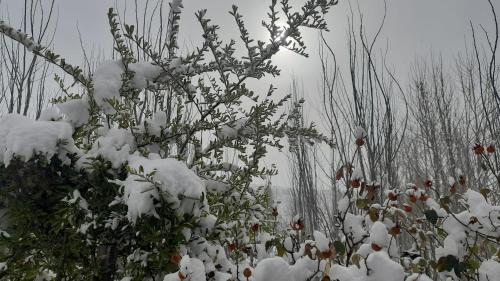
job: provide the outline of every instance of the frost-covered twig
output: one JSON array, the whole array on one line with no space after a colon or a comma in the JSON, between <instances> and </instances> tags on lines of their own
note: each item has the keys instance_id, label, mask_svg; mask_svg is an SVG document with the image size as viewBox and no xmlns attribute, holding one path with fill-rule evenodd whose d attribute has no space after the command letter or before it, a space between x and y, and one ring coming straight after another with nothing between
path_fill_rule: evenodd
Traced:
<instances>
[{"instance_id":1,"label":"frost-covered twig","mask_svg":"<svg viewBox=\"0 0 500 281\"><path fill-rule=\"evenodd\" d=\"M66 60L47 48L35 42L33 38L30 37L25 33L20 30L16 30L5 22L0 20L0 33L1 33L15 41L16 41L23 45L35 55L43 58L49 62L57 66L76 80L88 89L90 89L92 86L91 80L83 75L83 71L77 66L76 67L70 64L66 63Z\"/></svg>"}]
</instances>

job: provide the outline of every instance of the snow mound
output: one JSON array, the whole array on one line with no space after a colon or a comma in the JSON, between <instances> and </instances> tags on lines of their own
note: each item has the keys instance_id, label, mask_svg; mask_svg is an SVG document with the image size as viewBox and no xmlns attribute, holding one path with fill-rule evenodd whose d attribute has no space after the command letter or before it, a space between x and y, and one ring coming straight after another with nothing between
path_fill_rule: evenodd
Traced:
<instances>
[{"instance_id":1,"label":"snow mound","mask_svg":"<svg viewBox=\"0 0 500 281\"><path fill-rule=\"evenodd\" d=\"M143 215L149 215L158 216L155 210L155 199L163 198L176 212L179 215L190 213L195 216L200 216L203 208L207 205L200 201L202 195L206 193L205 186L202 180L191 170L183 163L175 159L170 158L164 159L152 159L134 155L129 158L128 166L136 171L143 171L138 174L132 173L121 183L124 189L124 195L123 199L128 207L128 211L127 215L129 220L135 223L137 219ZM149 175L148 180L139 175Z\"/></svg>"},{"instance_id":2,"label":"snow mound","mask_svg":"<svg viewBox=\"0 0 500 281\"><path fill-rule=\"evenodd\" d=\"M79 159L78 164L82 167L86 168L90 158L95 158L100 156L111 162L113 168L118 168L127 162L130 156L130 152L135 146L134 137L130 131L124 129L112 128L110 130L96 140L91 149L85 156Z\"/></svg>"},{"instance_id":3,"label":"snow mound","mask_svg":"<svg viewBox=\"0 0 500 281\"><path fill-rule=\"evenodd\" d=\"M47 121L36 121L24 116L16 114L8 114L0 119L0 164L9 165L10 161L15 157L19 157L23 161L27 161L31 159L36 155L44 155L49 161L55 154L64 162L70 161L66 154L77 152L72 137L73 129L67 122Z\"/></svg>"},{"instance_id":4,"label":"snow mound","mask_svg":"<svg viewBox=\"0 0 500 281\"><path fill-rule=\"evenodd\" d=\"M273 257L275 258L270 258L262 260L255 268L254 272L254 276L253 281L266 281L270 280L277 281L286 281L295 280L290 273L290 267L287 262L283 259L279 257Z\"/></svg>"},{"instance_id":5,"label":"snow mound","mask_svg":"<svg viewBox=\"0 0 500 281\"><path fill-rule=\"evenodd\" d=\"M191 258L187 255L184 255L180 262L180 269L176 272L165 276L164 281L175 281L179 280L192 281L206 281L205 267L202 261L196 258Z\"/></svg>"},{"instance_id":6,"label":"snow mound","mask_svg":"<svg viewBox=\"0 0 500 281\"><path fill-rule=\"evenodd\" d=\"M500 276L500 263L497 262L493 260L485 260L481 265L478 271L479 273L479 280L482 281L487 281L496 280L495 278Z\"/></svg>"},{"instance_id":7,"label":"snow mound","mask_svg":"<svg viewBox=\"0 0 500 281\"><path fill-rule=\"evenodd\" d=\"M330 276L331 280L348 281L400 281L405 280L405 275L403 267L399 264L390 259L390 257L383 251L370 254L367 258L366 262L362 260L359 268L355 265L346 267L336 264L331 267L330 272ZM367 272L367 267L370 270Z\"/></svg>"}]
</instances>

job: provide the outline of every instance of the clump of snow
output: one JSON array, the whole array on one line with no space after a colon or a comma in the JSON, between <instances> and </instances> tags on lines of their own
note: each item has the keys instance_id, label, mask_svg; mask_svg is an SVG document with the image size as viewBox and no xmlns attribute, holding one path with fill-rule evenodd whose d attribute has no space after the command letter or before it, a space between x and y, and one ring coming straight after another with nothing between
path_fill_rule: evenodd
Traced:
<instances>
[{"instance_id":1,"label":"clump of snow","mask_svg":"<svg viewBox=\"0 0 500 281\"><path fill-rule=\"evenodd\" d=\"M83 210L88 210L88 203L85 198L82 197L80 193L76 188L74 191L73 189L72 195L62 199L62 201L66 202L69 204L78 204L79 208Z\"/></svg>"},{"instance_id":2,"label":"clump of snow","mask_svg":"<svg viewBox=\"0 0 500 281\"><path fill-rule=\"evenodd\" d=\"M144 89L148 86L148 83L154 83L155 79L159 78L162 72L162 68L161 67L150 62L139 62L133 63L128 65L129 70L134 71L134 76L132 82L134 87L139 90Z\"/></svg>"},{"instance_id":3,"label":"clump of snow","mask_svg":"<svg viewBox=\"0 0 500 281\"><path fill-rule=\"evenodd\" d=\"M180 267L179 271L165 276L164 281L175 281L179 280L192 281L206 281L205 267L202 261L196 258L191 258L187 255L182 257L180 263Z\"/></svg>"},{"instance_id":4,"label":"clump of snow","mask_svg":"<svg viewBox=\"0 0 500 281\"><path fill-rule=\"evenodd\" d=\"M291 276L290 267L287 262L283 259L279 257L272 258L268 258L263 260L255 267L253 281L267 281L271 280L276 281L286 281L295 280L293 276Z\"/></svg>"},{"instance_id":5,"label":"clump of snow","mask_svg":"<svg viewBox=\"0 0 500 281\"><path fill-rule=\"evenodd\" d=\"M34 38L25 33L20 30L16 30L3 21L1 19L0 21L0 33L4 33L6 34L13 39L20 42L30 51L32 51L36 49L40 49L41 47L34 39Z\"/></svg>"},{"instance_id":6,"label":"clump of snow","mask_svg":"<svg viewBox=\"0 0 500 281\"><path fill-rule=\"evenodd\" d=\"M346 196L340 199L337 204L337 208L338 210L341 214L347 212L347 211L349 207L350 202L348 197Z\"/></svg>"},{"instance_id":7,"label":"clump of snow","mask_svg":"<svg viewBox=\"0 0 500 281\"><path fill-rule=\"evenodd\" d=\"M27 161L31 159L36 155L43 155L49 160L56 154L64 162L70 161L66 153L74 153L77 151L72 138L73 130L69 124L65 122L49 121L36 121L24 116L16 114L8 114L0 118L0 163L7 166L14 157L18 157L23 161Z\"/></svg>"},{"instance_id":8,"label":"clump of snow","mask_svg":"<svg viewBox=\"0 0 500 281\"><path fill-rule=\"evenodd\" d=\"M355 168L352 174L352 178L354 179L358 179L359 180L363 178L363 173L360 167L356 167L358 168Z\"/></svg>"},{"instance_id":9,"label":"clump of snow","mask_svg":"<svg viewBox=\"0 0 500 281\"><path fill-rule=\"evenodd\" d=\"M440 207L440 205L432 198L430 197L429 196L425 202L428 207L436 211L437 215L441 217L445 217L447 214L445 210Z\"/></svg>"},{"instance_id":10,"label":"clump of snow","mask_svg":"<svg viewBox=\"0 0 500 281\"><path fill-rule=\"evenodd\" d=\"M228 191L230 187L229 184L219 181L211 179L207 179L209 180L206 180L206 187L209 192L218 193L222 193Z\"/></svg>"},{"instance_id":11,"label":"clump of snow","mask_svg":"<svg viewBox=\"0 0 500 281\"><path fill-rule=\"evenodd\" d=\"M500 263L496 261L492 260L487 260L483 262L478 270L479 276L479 281L487 281L496 280L498 279L495 279L500 277Z\"/></svg>"},{"instance_id":12,"label":"clump of snow","mask_svg":"<svg viewBox=\"0 0 500 281\"><path fill-rule=\"evenodd\" d=\"M251 125L249 123L249 119L247 118L240 118L240 119L230 122L226 124L223 124L217 132L217 136L222 139L230 139L235 138L242 135L246 135L252 133L253 130Z\"/></svg>"},{"instance_id":13,"label":"clump of snow","mask_svg":"<svg viewBox=\"0 0 500 281\"><path fill-rule=\"evenodd\" d=\"M119 99L120 95L120 89L122 85L122 75L124 71L123 64L121 61L111 60L107 60L102 63L96 70L93 76L94 94L94 98L98 106L102 108L104 113L109 114L113 114L115 111L107 101L114 99Z\"/></svg>"},{"instance_id":14,"label":"clump of snow","mask_svg":"<svg viewBox=\"0 0 500 281\"><path fill-rule=\"evenodd\" d=\"M215 225L217 221L217 217L213 215L206 215L201 218L199 222L200 226L201 229L203 233L209 233L213 231L215 227Z\"/></svg>"},{"instance_id":15,"label":"clump of snow","mask_svg":"<svg viewBox=\"0 0 500 281\"><path fill-rule=\"evenodd\" d=\"M294 264L290 266L290 274L292 278L287 280L294 281L298 281L307 280L311 278L317 272L318 268L318 261L311 259L307 256L301 258ZM319 268L320 271L323 271L325 266L324 260L320 263Z\"/></svg>"},{"instance_id":16,"label":"clump of snow","mask_svg":"<svg viewBox=\"0 0 500 281\"><path fill-rule=\"evenodd\" d=\"M382 222L378 221L376 221L371 228L370 233L370 239L371 243L374 243L381 247L385 247L387 246L387 242L388 232L386 227Z\"/></svg>"},{"instance_id":17,"label":"clump of snow","mask_svg":"<svg viewBox=\"0 0 500 281\"><path fill-rule=\"evenodd\" d=\"M360 126L358 126L354 128L354 136L356 139L360 139L366 137L366 131Z\"/></svg>"},{"instance_id":18,"label":"clump of snow","mask_svg":"<svg viewBox=\"0 0 500 281\"><path fill-rule=\"evenodd\" d=\"M183 8L182 0L173 0L170 5L171 7L171 11L174 13L179 13L181 12L181 8Z\"/></svg>"},{"instance_id":19,"label":"clump of snow","mask_svg":"<svg viewBox=\"0 0 500 281\"><path fill-rule=\"evenodd\" d=\"M318 231L314 231L313 233L314 239L316 243L316 246L320 252L327 252L330 248L330 243L327 237L322 232Z\"/></svg>"},{"instance_id":20,"label":"clump of snow","mask_svg":"<svg viewBox=\"0 0 500 281\"><path fill-rule=\"evenodd\" d=\"M496 237L500 237L500 229L498 226L500 223L500 207L490 205L480 193L472 190L467 190L464 194L465 202L469 210L464 211L453 216L447 216L443 221L442 226L448 235L443 242L443 246L436 249L436 258L451 255L461 258L466 254L467 247L466 242L470 232L467 228L489 236ZM470 223L472 218L478 222Z\"/></svg>"},{"instance_id":21,"label":"clump of snow","mask_svg":"<svg viewBox=\"0 0 500 281\"><path fill-rule=\"evenodd\" d=\"M161 136L162 129L166 129L165 128L167 124L167 117L165 112L157 112L152 119L148 119L144 120L144 127L146 127L149 134L159 137Z\"/></svg>"},{"instance_id":22,"label":"clump of snow","mask_svg":"<svg viewBox=\"0 0 500 281\"><path fill-rule=\"evenodd\" d=\"M183 163L175 159L150 159L155 156L151 154L149 159L144 157L134 155L129 158L128 165L136 171L143 170L144 172L139 174L151 175L150 180L155 182L144 181L144 178L136 174L129 174L127 178L121 183L124 189L124 194L123 199L128 207L128 211L127 215L129 220L135 223L137 219L143 215L149 215L158 216L155 210L154 199L164 198L167 203L176 211L178 215L189 213L195 216L200 216L202 211L200 207L207 205L200 201L202 194L206 193L205 186L201 179Z\"/></svg>"},{"instance_id":23,"label":"clump of snow","mask_svg":"<svg viewBox=\"0 0 500 281\"><path fill-rule=\"evenodd\" d=\"M387 253L383 251L370 254L365 260L361 260L359 269L356 265L353 265L346 267L336 264L331 267L329 276L331 280L348 281L403 281L405 276L403 267L399 264L390 259Z\"/></svg>"},{"instance_id":24,"label":"clump of snow","mask_svg":"<svg viewBox=\"0 0 500 281\"><path fill-rule=\"evenodd\" d=\"M56 106L63 115L65 120L71 123L74 127L78 127L83 125L87 123L90 116L89 113L89 106L88 101L84 98L80 99L72 99L65 102L56 104Z\"/></svg>"},{"instance_id":25,"label":"clump of snow","mask_svg":"<svg viewBox=\"0 0 500 281\"><path fill-rule=\"evenodd\" d=\"M500 224L500 206L493 206L486 201L483 195L476 191L470 189L465 192L464 197L466 198L467 204L469 207L470 215L477 218L482 227L481 228L481 232L494 237L500 237L500 228L498 227Z\"/></svg>"},{"instance_id":26,"label":"clump of snow","mask_svg":"<svg viewBox=\"0 0 500 281\"><path fill-rule=\"evenodd\" d=\"M62 113L54 107L50 107L41 111L41 113L38 119L40 121L59 121L64 117L60 114Z\"/></svg>"},{"instance_id":27,"label":"clump of snow","mask_svg":"<svg viewBox=\"0 0 500 281\"><path fill-rule=\"evenodd\" d=\"M78 165L86 168L90 158L95 158L100 156L111 162L113 168L118 168L127 162L130 156L130 152L135 146L135 142L134 137L130 131L124 129L112 128L107 132L98 138L94 143L90 151L78 160Z\"/></svg>"},{"instance_id":28,"label":"clump of snow","mask_svg":"<svg viewBox=\"0 0 500 281\"><path fill-rule=\"evenodd\" d=\"M44 269L35 277L34 281L49 281L54 279L57 277L55 273L52 271L48 269Z\"/></svg>"},{"instance_id":29,"label":"clump of snow","mask_svg":"<svg viewBox=\"0 0 500 281\"><path fill-rule=\"evenodd\" d=\"M343 231L348 235L352 236L354 242L356 243L364 240L366 234L366 230L363 227L363 217L349 213L346 213L345 217L344 226L343 225L344 230Z\"/></svg>"},{"instance_id":30,"label":"clump of snow","mask_svg":"<svg viewBox=\"0 0 500 281\"><path fill-rule=\"evenodd\" d=\"M288 237L285 238L283 245L288 252L292 252L293 250L293 244L294 246L292 238L288 236Z\"/></svg>"}]
</instances>

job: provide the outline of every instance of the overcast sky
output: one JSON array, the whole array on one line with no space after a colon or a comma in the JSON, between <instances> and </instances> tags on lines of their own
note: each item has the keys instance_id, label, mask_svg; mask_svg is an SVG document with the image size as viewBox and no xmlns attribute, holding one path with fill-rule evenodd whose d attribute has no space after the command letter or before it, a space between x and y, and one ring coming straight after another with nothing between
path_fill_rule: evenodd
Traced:
<instances>
[{"instance_id":1,"label":"overcast sky","mask_svg":"<svg viewBox=\"0 0 500 281\"><path fill-rule=\"evenodd\" d=\"M471 36L469 20L477 26L482 25L491 30L492 20L487 0L387 0L387 19L379 41L379 48L388 48L388 63L395 71L399 79L406 82L409 68L416 57L428 57L431 52L437 55L442 55L445 63L450 63L459 51L463 51ZM75 63L81 63L81 51L76 27L80 29L86 49L100 49L109 54L111 43L106 14L109 7L116 5L114 0L56 0L58 23L54 46L56 51ZM265 17L270 0L184 0L184 9L182 15L180 45L190 47L199 42L201 31L193 13L200 9L208 9L208 15L216 23L221 25L224 36L238 36L234 21L228 13L232 4L236 4L244 16L251 34L256 38L265 39L265 32L260 23ZM384 4L383 0L362 0L352 1L340 0L338 6L334 7L327 18L331 31L326 37L334 48L341 64L346 62L347 54L346 41L347 20L350 5L355 9L360 8L369 34L374 34L383 16ZM285 51L276 58L276 62L283 69L282 76L272 81L278 87L281 94L288 93L290 78L292 74L304 83L307 97L313 97L320 78L320 71L318 54L318 33L309 31L305 37L311 57L306 59ZM5 19L8 14L12 26L19 25L23 0L0 0L0 16ZM116 1L122 9L127 2L129 12L133 7L133 1ZM294 0L291 3L300 3L304 1ZM144 5L147 0L137 0ZM498 0L496 6L500 13L500 7ZM150 0L151 6L157 0ZM268 89L266 84L262 89Z\"/></svg>"},{"instance_id":2,"label":"overcast sky","mask_svg":"<svg viewBox=\"0 0 500 281\"><path fill-rule=\"evenodd\" d=\"M486 0L387 0L387 20L381 36L380 47L389 46L389 56L388 63L396 68L398 74L404 74L416 56L428 56L431 51L444 56L446 62L464 48L466 39L470 36L469 19L476 25L492 26L489 7ZM115 5L115 0L56 0L58 16L58 31L55 41L55 49L66 56L72 61L80 61L81 55L76 26L79 26L87 48L101 48L109 52L110 38L107 23L106 13L108 8ZM227 12L233 4L238 5L253 36L264 39L265 32L260 23L265 17L270 0L184 0L181 30L181 41L189 46L199 39L200 28L193 14L200 9L208 9L208 14L214 21L222 26L222 32L229 36L237 35L234 22ZM380 0L362 0L352 1L340 0L338 6L334 7L327 18L331 31L327 36L329 41L335 49L341 59L346 56L346 39L347 17L349 13L349 4L356 9L358 4L364 16L368 34L373 34L383 16L384 1ZM282 80L289 81L289 74L293 73L308 83L316 84L319 71L317 53L317 33L310 32L305 35L312 57L306 60L301 57L284 53L277 58L277 62L284 68ZM12 26L20 21L19 13L22 9L22 0L1 0L0 15L5 18L8 12ZM121 8L126 2L130 11L133 7L133 1L118 0L117 2ZM292 3L301 3L303 0L293 0ZM150 0L151 6L157 0ZM147 0L138 0L140 4Z\"/></svg>"}]
</instances>

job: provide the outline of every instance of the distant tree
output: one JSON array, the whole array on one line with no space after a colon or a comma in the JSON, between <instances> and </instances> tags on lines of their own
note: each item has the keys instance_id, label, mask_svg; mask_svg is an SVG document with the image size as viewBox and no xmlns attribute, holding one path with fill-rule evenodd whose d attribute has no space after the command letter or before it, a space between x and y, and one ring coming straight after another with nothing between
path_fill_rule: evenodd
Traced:
<instances>
[{"instance_id":1,"label":"distant tree","mask_svg":"<svg viewBox=\"0 0 500 281\"><path fill-rule=\"evenodd\" d=\"M37 118L40 116L42 109L48 104L48 89L46 81L50 70L50 64L44 60L32 54L28 47L18 42L10 40L3 33L0 37L0 113L15 113L33 116ZM56 24L54 10L55 0L24 0L19 24L21 32L27 35L31 40L37 44L43 44L47 46L51 46L55 32ZM6 3L0 3L1 7L5 16L8 10Z\"/></svg>"}]
</instances>

